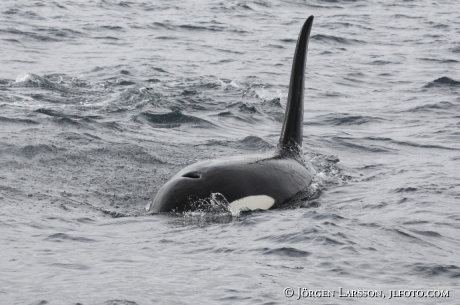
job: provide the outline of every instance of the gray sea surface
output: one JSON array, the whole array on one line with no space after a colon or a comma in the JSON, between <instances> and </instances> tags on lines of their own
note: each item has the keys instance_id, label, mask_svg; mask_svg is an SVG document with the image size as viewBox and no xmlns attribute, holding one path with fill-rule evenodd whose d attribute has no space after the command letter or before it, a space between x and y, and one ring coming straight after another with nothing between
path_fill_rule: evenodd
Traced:
<instances>
[{"instance_id":1,"label":"gray sea surface","mask_svg":"<svg viewBox=\"0 0 460 305\"><path fill-rule=\"evenodd\" d=\"M83 0L51 1L1 0L0 13L0 304L295 304L460 304L460 7L458 1L394 0L247 0L145 1ZM229 213L189 213L178 215L147 215L146 210L159 188L180 169L199 160L235 155L274 152L283 122L293 53L300 27L309 15L315 16L307 61L303 152L316 171L312 198L296 198L287 208L236 215ZM450 296L392 297L391 290L447 290ZM344 292L353 290L382 291L383 295L371 297L339 296L341 286ZM331 297L298 296L299 289L330 290L336 293ZM295 290L291 298L284 296L287 286Z\"/></svg>"}]
</instances>

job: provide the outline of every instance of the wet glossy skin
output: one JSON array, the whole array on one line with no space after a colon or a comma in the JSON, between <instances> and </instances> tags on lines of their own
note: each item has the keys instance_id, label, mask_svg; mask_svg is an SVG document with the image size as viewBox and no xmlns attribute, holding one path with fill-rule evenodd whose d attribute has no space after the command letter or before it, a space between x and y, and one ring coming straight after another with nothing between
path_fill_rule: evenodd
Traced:
<instances>
[{"instance_id":1,"label":"wet glossy skin","mask_svg":"<svg viewBox=\"0 0 460 305\"><path fill-rule=\"evenodd\" d=\"M211 193L220 193L230 202L249 196L265 195L274 198L275 202L271 208L277 208L299 192L306 189L310 185L313 174L305 166L295 159L278 156L257 156L241 156L205 161L193 164L178 172L173 178L160 188L149 211L153 213L176 211L175 212L191 211L197 207L193 204L199 199L205 199L210 197Z\"/></svg>"}]
</instances>

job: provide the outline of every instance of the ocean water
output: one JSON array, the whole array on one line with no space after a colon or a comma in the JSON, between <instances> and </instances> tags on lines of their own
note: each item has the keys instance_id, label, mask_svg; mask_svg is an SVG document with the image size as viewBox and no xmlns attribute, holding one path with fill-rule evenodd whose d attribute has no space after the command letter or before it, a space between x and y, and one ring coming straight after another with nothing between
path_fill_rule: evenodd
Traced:
<instances>
[{"instance_id":1,"label":"ocean water","mask_svg":"<svg viewBox=\"0 0 460 305\"><path fill-rule=\"evenodd\" d=\"M86 0L48 1L2 0L0 4L0 304L270 304L309 302L320 304L460 304L460 14L457 1L262 0L252 1L138 1ZM293 52L300 27L309 14L315 16L307 63L303 152L316 171L312 198L296 199L289 208L235 215L228 213L189 213L182 215L148 215L145 209L152 201L159 187L180 169L196 161L232 155L274 152L284 116ZM361 290L383 292L377 297L339 296L341 291ZM416 297L405 291L448 291L448 296ZM336 294L322 297L309 295L305 291L330 290ZM287 286L295 290L292 297L285 296Z\"/></svg>"}]
</instances>

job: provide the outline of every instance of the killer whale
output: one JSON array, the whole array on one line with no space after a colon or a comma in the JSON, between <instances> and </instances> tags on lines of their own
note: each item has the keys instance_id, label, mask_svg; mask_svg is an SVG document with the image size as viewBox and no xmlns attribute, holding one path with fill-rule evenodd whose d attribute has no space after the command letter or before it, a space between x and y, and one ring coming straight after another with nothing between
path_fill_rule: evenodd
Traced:
<instances>
[{"instance_id":1,"label":"killer whale","mask_svg":"<svg viewBox=\"0 0 460 305\"><path fill-rule=\"evenodd\" d=\"M314 174L312 170L307 167L303 159L301 149L303 134L303 110L305 72L309 39L314 16L310 16L305 22L300 32L295 51L292 66L288 97L284 121L279 142L274 155L255 155L230 157L199 162L186 167L173 176L169 181L160 188L148 210L149 213L196 211L201 208L203 202L213 194L221 194L228 203L229 209L233 212L240 210L265 210L279 207L299 193L305 190L311 183Z\"/></svg>"}]
</instances>

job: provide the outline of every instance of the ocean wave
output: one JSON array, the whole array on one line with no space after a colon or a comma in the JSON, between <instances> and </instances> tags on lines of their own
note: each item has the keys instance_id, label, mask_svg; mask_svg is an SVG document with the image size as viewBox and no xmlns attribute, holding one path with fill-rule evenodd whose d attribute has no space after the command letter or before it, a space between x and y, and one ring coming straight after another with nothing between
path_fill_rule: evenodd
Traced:
<instances>
[{"instance_id":1,"label":"ocean wave","mask_svg":"<svg viewBox=\"0 0 460 305\"><path fill-rule=\"evenodd\" d=\"M27 119L11 118L0 116L0 122L3 124L9 123L16 124L37 125L41 123L31 119Z\"/></svg>"},{"instance_id":2,"label":"ocean wave","mask_svg":"<svg viewBox=\"0 0 460 305\"><path fill-rule=\"evenodd\" d=\"M337 36L320 34L317 34L310 37L313 39L317 41L331 44L348 45L361 45L366 43L367 42L361 40L348 38L341 37Z\"/></svg>"},{"instance_id":3,"label":"ocean wave","mask_svg":"<svg viewBox=\"0 0 460 305\"><path fill-rule=\"evenodd\" d=\"M317 117L317 124L325 125L348 126L357 125L361 125L371 123L378 123L384 120L383 118L361 115L353 115L346 113L333 113L323 116ZM315 123L309 122L305 124L309 125L313 124Z\"/></svg>"},{"instance_id":4,"label":"ocean wave","mask_svg":"<svg viewBox=\"0 0 460 305\"><path fill-rule=\"evenodd\" d=\"M64 233L55 233L57 234L53 234L45 238L45 240L50 241L61 242L65 241L69 241L86 242L84 243L92 242L96 242L96 240L84 237L74 236Z\"/></svg>"},{"instance_id":5,"label":"ocean wave","mask_svg":"<svg viewBox=\"0 0 460 305\"><path fill-rule=\"evenodd\" d=\"M215 126L206 120L194 116L182 114L179 110L163 114L156 114L148 112L143 112L138 115L134 117L135 121L142 121L144 120L151 125L156 128L175 128L185 124L187 125L191 125L195 127L208 128Z\"/></svg>"},{"instance_id":6,"label":"ocean wave","mask_svg":"<svg viewBox=\"0 0 460 305\"><path fill-rule=\"evenodd\" d=\"M296 258L303 257L307 257L311 255L311 252L310 252L292 247L280 247L282 248L266 249L259 249L256 251L261 251L263 255L274 255L278 256Z\"/></svg>"},{"instance_id":7,"label":"ocean wave","mask_svg":"<svg viewBox=\"0 0 460 305\"><path fill-rule=\"evenodd\" d=\"M205 145L210 146L223 146L228 147L245 150L259 151L263 151L274 150L275 146L260 138L256 136L249 136L240 140L234 141L227 141L211 140L207 141Z\"/></svg>"},{"instance_id":8,"label":"ocean wave","mask_svg":"<svg viewBox=\"0 0 460 305\"><path fill-rule=\"evenodd\" d=\"M65 148L61 148L51 144L38 144L36 145L27 145L22 148L21 151L24 156L28 158L32 158L40 154L54 154L65 151L67 150Z\"/></svg>"},{"instance_id":9,"label":"ocean wave","mask_svg":"<svg viewBox=\"0 0 460 305\"><path fill-rule=\"evenodd\" d=\"M440 102L427 104L419 106L414 107L407 110L409 112L422 112L439 110L452 111L456 111L458 107L460 106L451 102L442 101Z\"/></svg>"},{"instance_id":10,"label":"ocean wave","mask_svg":"<svg viewBox=\"0 0 460 305\"><path fill-rule=\"evenodd\" d=\"M430 278L437 277L460 278L460 267L455 265L451 265L431 263L415 263L407 266L411 270L410 272L419 276Z\"/></svg>"},{"instance_id":11,"label":"ocean wave","mask_svg":"<svg viewBox=\"0 0 460 305\"><path fill-rule=\"evenodd\" d=\"M433 88L452 87L459 87L460 85L460 81L457 81L449 77L444 76L439 78L425 85L424 88Z\"/></svg>"},{"instance_id":12,"label":"ocean wave","mask_svg":"<svg viewBox=\"0 0 460 305\"><path fill-rule=\"evenodd\" d=\"M45 77L41 77L37 75L31 73L27 73L27 74L20 75L16 78L15 82L11 84L14 87L32 87L46 89L63 92L68 92L67 88L57 83L53 82L49 80Z\"/></svg>"}]
</instances>

